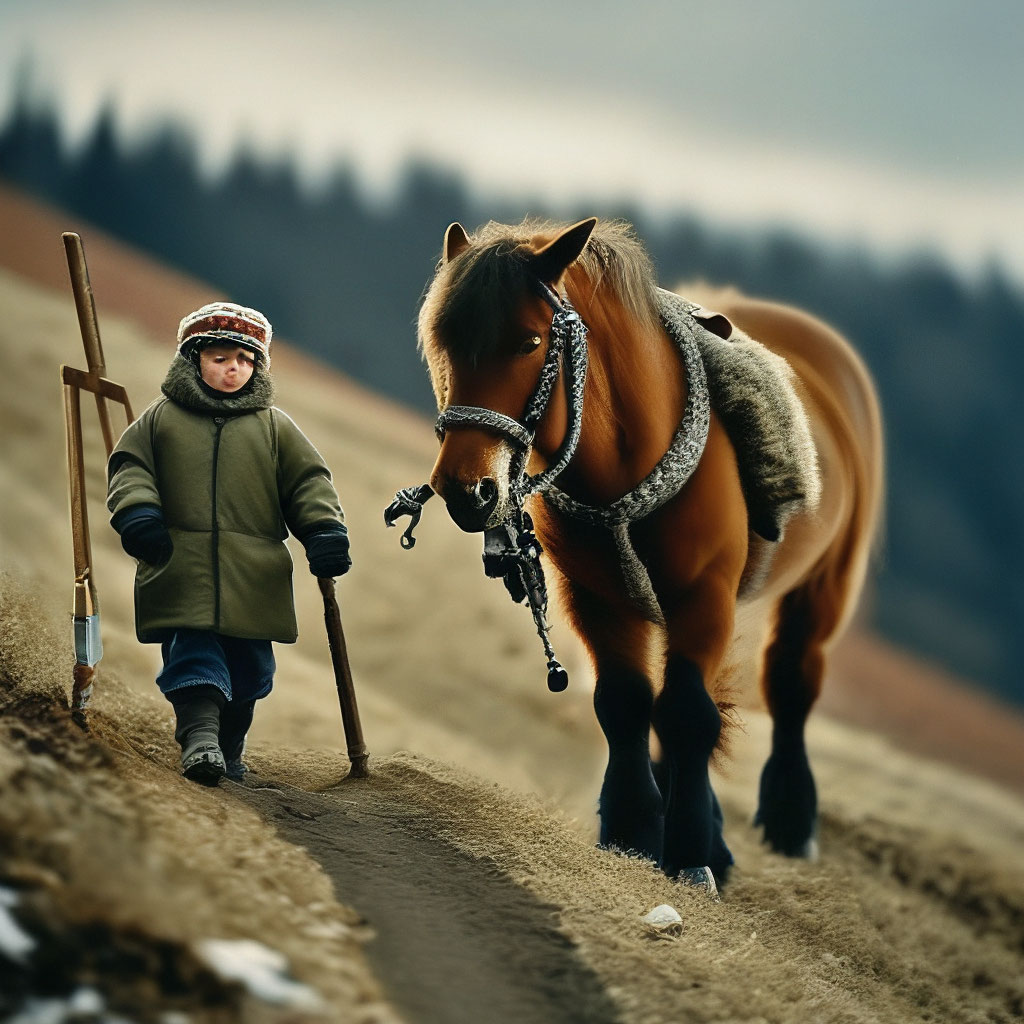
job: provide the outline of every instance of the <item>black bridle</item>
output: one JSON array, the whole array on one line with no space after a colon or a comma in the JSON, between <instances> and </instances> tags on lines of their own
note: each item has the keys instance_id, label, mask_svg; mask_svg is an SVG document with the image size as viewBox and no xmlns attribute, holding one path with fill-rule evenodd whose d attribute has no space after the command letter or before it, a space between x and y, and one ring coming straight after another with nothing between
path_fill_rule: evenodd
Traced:
<instances>
[{"instance_id":1,"label":"black bridle","mask_svg":"<svg viewBox=\"0 0 1024 1024\"><path fill-rule=\"evenodd\" d=\"M532 521L522 504L530 494L545 491L568 465L576 451L580 435L588 358L586 326L566 296L559 297L551 287L538 279L535 289L553 310L548 349L536 385L519 420L488 408L473 406L450 406L442 411L435 424L435 432L441 441L449 429L488 429L502 436L515 452L510 473L508 502L512 510L501 523L484 530L484 566L487 576L502 578L514 601L528 603L548 659L548 686L553 692L566 689L568 675L556 659L548 637L547 594L540 557L541 548L534 533ZM563 377L569 413L565 437L547 469L530 477L526 468L539 425L547 409L559 376ZM412 520L400 538L403 548L410 549L416 544L412 532L419 520L424 503L435 493L428 483L400 490L383 515L388 528L395 525L397 519L408 514Z\"/></svg>"},{"instance_id":2,"label":"black bridle","mask_svg":"<svg viewBox=\"0 0 1024 1024\"><path fill-rule=\"evenodd\" d=\"M561 298L545 283L538 280L535 285L539 294L551 307L553 312L547 353L534 390L527 402L522 418L518 420L494 410L473 406L450 406L441 413L435 424L435 432L441 441L450 428L485 428L501 434L517 453L510 475L510 500L519 505L529 494L542 491L562 473L572 459L579 441L588 357L586 326L566 296ZM564 438L548 469L530 477L525 468L534 444L538 427L549 405L560 371L564 371L563 377L568 400L569 420Z\"/></svg>"}]
</instances>

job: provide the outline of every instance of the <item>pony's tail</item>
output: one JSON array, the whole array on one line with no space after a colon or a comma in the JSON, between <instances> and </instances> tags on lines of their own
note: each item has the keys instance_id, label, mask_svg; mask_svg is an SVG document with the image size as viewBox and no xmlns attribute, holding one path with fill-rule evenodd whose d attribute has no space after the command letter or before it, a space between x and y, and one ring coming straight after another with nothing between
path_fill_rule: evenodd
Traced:
<instances>
[{"instance_id":1,"label":"pony's tail","mask_svg":"<svg viewBox=\"0 0 1024 1024\"><path fill-rule=\"evenodd\" d=\"M821 577L821 584L837 603L838 609L833 626L822 642L834 642L844 631L857 610L867 572L872 562L880 556L883 542L881 519L885 489L885 459L882 418L874 383L858 357L855 363L861 377L860 386L865 399L863 410L866 422L857 436L850 437L852 455L847 464L852 505L844 525L812 575Z\"/></svg>"}]
</instances>

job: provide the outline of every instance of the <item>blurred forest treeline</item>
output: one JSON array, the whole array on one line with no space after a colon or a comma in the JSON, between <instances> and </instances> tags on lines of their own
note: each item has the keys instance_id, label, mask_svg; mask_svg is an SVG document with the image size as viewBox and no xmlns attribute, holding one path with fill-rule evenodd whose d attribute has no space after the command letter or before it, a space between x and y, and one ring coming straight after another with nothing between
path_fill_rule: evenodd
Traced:
<instances>
[{"instance_id":1,"label":"blurred forest treeline","mask_svg":"<svg viewBox=\"0 0 1024 1024\"><path fill-rule=\"evenodd\" d=\"M72 152L62 141L56 110L23 94L0 129L0 177L221 288L226 297L262 309L280 334L372 388L431 413L434 404L415 347L414 322L419 298L437 257L444 229L454 219L471 228L489 219L517 221L527 212L571 219L595 214L630 219L649 248L665 286L697 278L798 305L837 327L859 348L879 383L886 421L889 465L886 537L870 615L880 632L1023 706L1024 616L1024 474L1021 469L1024 429L1017 396L1024 376L1024 293L995 262L969 281L933 253L885 261L864 250L826 246L783 231L725 232L686 215L656 220L629 209L551 208L474 198L459 177L424 165L410 165L392 202L368 201L350 167L342 166L315 192L301 185L294 164L262 161L243 149L216 181L200 173L194 141L174 124L158 128L143 142L128 146L119 136L113 107L103 109L86 141Z\"/></svg>"}]
</instances>

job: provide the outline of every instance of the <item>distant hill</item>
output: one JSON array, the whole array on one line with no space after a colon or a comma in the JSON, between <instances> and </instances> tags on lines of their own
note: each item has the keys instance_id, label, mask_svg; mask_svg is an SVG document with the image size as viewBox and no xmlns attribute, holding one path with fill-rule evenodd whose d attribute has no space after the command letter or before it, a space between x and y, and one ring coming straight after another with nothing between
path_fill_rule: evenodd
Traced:
<instances>
[{"instance_id":1,"label":"distant hill","mask_svg":"<svg viewBox=\"0 0 1024 1024\"><path fill-rule=\"evenodd\" d=\"M862 352L879 382L887 424L889 471L887 540L873 601L872 619L881 631L1024 706L1024 638L1018 626L1024 612L1024 477L1017 471L1024 430L1016 411L1024 321L1024 296L996 264L972 283L958 277L939 257L927 254L897 264L881 262L865 251L832 248L783 232L726 234L690 216L655 222L631 210L544 209L474 198L461 180L425 165L411 165L391 205L367 203L350 169L342 167L316 196L301 189L293 165L263 163L243 151L217 182L201 178L192 141L175 126L166 126L133 149L118 140L112 109L105 110L82 147L70 154L61 144L55 113L21 99L0 132L0 177L209 282L232 298L262 308L280 332L357 380L418 410L429 411L433 403L415 351L413 325L419 296L431 272L445 225L457 218L470 227L489 219L517 220L527 212L571 218L593 213L629 218L648 245L666 285L694 277L802 306L842 330Z\"/></svg>"}]
</instances>

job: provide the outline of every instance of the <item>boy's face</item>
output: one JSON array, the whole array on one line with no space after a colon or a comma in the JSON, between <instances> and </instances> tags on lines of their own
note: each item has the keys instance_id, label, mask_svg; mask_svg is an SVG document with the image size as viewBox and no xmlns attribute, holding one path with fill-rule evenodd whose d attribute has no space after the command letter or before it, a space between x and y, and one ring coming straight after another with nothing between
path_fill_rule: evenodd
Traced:
<instances>
[{"instance_id":1,"label":"boy's face","mask_svg":"<svg viewBox=\"0 0 1024 1024\"><path fill-rule=\"evenodd\" d=\"M216 390L229 393L236 392L248 382L252 375L255 364L255 352L232 344L212 344L200 351L200 374L205 383Z\"/></svg>"}]
</instances>

